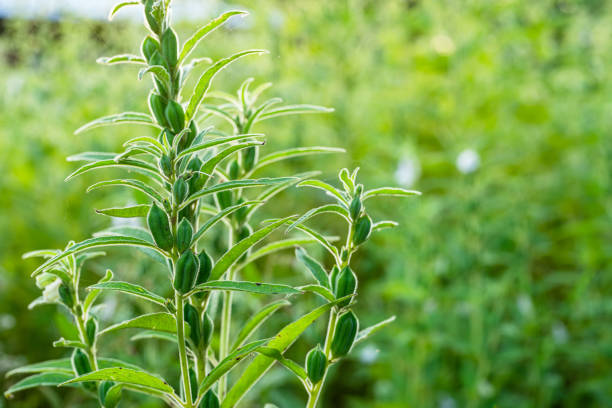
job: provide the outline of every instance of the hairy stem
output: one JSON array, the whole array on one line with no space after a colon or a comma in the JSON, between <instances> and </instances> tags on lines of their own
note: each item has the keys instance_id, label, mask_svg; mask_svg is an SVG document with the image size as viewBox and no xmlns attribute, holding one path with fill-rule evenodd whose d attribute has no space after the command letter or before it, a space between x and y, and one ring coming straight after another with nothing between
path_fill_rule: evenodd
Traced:
<instances>
[{"instance_id":1,"label":"hairy stem","mask_svg":"<svg viewBox=\"0 0 612 408\"><path fill-rule=\"evenodd\" d=\"M176 311L177 331L177 337L181 371L181 375L183 383L183 387L185 394L185 399L186 401L185 408L193 408L193 404L191 390L191 386L189 378L189 367L186 352L184 325L184 318L183 314L184 306L184 298L179 292L175 292Z\"/></svg>"},{"instance_id":2,"label":"hairy stem","mask_svg":"<svg viewBox=\"0 0 612 408\"><path fill-rule=\"evenodd\" d=\"M219 355L218 358L221 362L229 353L230 342L231 320L232 298L232 291L223 292L223 302L220 335ZM219 380L219 385L218 392L220 401L224 398L227 386L227 376L223 375ZM233 244L233 228L229 228L228 248L231 248ZM227 280L233 280L234 278L235 272L232 267L228 272Z\"/></svg>"}]
</instances>

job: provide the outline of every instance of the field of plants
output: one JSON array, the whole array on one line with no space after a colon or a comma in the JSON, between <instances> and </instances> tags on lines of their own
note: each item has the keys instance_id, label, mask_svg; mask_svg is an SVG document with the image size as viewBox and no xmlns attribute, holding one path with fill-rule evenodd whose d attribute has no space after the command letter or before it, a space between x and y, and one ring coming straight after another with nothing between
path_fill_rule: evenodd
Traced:
<instances>
[{"instance_id":1,"label":"field of plants","mask_svg":"<svg viewBox=\"0 0 612 408\"><path fill-rule=\"evenodd\" d=\"M347 153L303 157L269 166L266 178L319 170L321 180L338 185L338 169L360 167L359 180L368 188L395 186L422 191L419 197L367 201L372 218L397 220L399 227L376 233L351 262L359 278L359 295L353 308L364 328L395 314L397 320L355 347L351 354L330 368L319 407L365 408L612 407L612 6L603 0L488 1L360 0L235 2L230 5L212 2L215 16L229 9L246 9L251 14L211 33L197 52L216 60L243 49L267 48L268 55L247 56L217 75L211 89L235 93L246 78L254 76L253 86L273 82L266 97L280 96L286 104L315 104L335 108L333 113L281 117L257 126L268 137L262 153L300 146L328 146L345 148ZM107 218L94 210L139 202L142 196L123 189L101 189L85 194L88 185L121 174L111 168L63 182L80 165L65 158L84 151L118 152L129 138L153 133L144 126L102 128L74 136L74 131L88 121L117 112L145 111L151 80L138 81L138 68L122 65L107 67L95 63L97 57L139 52L145 29L133 21L90 21L75 17L52 21L10 19L0 20L0 388L3 392L19 379L4 374L24 364L68 356L65 349L51 347L54 340L76 335L67 314L56 306L27 307L41 293L30 275L40 264L39 260L22 259L23 253L40 248L64 248L70 240L81 241L110 226L140 226L142 221ZM93 285L109 267L116 275L162 293L170 289L162 268L135 250L110 248L106 257L89 261L86 282ZM133 340L123 333L105 338L102 352L159 373L176 366L176 347L160 340ZM281 408L305 406L307 395L292 373L278 364L242 399L241 407L262 407L269 402ZM73 388L46 387L15 394L10 400L0 396L0 408L95 408L98 403ZM259 260L242 270L245 280L302 284L308 277L290 249ZM326 195L295 187L264 207L257 221L303 212L327 202ZM111 291L103 295L104 307L95 312L102 328L154 308ZM300 363L327 325L317 320L285 354ZM279 328L319 305L321 300L309 294L271 319ZM236 319L245 318L270 299L237 293ZM327 235L342 235L342 222L328 214L319 216L317 227ZM121 406L163 407L158 400L126 392ZM223 253L224 232L217 230L206 247ZM179 20L174 27L183 39L199 24ZM308 248L319 259L330 261L319 247ZM262 328L259 338L272 337L275 331ZM180 373L170 371L167 377L178 383ZM240 377L240 366L229 377Z\"/></svg>"}]
</instances>

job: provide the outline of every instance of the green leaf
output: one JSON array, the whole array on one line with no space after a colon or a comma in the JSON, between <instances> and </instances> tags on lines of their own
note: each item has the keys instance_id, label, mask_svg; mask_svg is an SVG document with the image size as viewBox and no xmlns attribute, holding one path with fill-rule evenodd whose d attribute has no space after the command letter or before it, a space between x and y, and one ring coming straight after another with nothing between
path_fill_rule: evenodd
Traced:
<instances>
[{"instance_id":1,"label":"green leaf","mask_svg":"<svg viewBox=\"0 0 612 408\"><path fill-rule=\"evenodd\" d=\"M235 15L248 15L248 12L244 11L233 10L223 13L222 15L211 21L201 28L186 41L181 50L179 58L179 64L186 59L198 44L210 33L222 25L231 17Z\"/></svg>"},{"instance_id":2,"label":"green leaf","mask_svg":"<svg viewBox=\"0 0 612 408\"><path fill-rule=\"evenodd\" d=\"M266 245L249 254L245 261L241 262L240 264L235 267L235 270L239 270L243 268L250 263L262 257L282 250L294 248L301 245L309 244L319 242L312 238L291 238L284 240L276 241Z\"/></svg>"},{"instance_id":3,"label":"green leaf","mask_svg":"<svg viewBox=\"0 0 612 408\"><path fill-rule=\"evenodd\" d=\"M116 4L110 12L108 18L110 20L112 20L116 13L124 7L132 5L137 5L141 4L140 1L126 1Z\"/></svg>"},{"instance_id":4,"label":"green leaf","mask_svg":"<svg viewBox=\"0 0 612 408\"><path fill-rule=\"evenodd\" d=\"M197 200L208 195L223 191L231 190L239 188L247 188L275 184L283 182L289 179L282 177L280 178L265 178L257 179L235 180L217 184L213 186L203 189L188 198L178 209L182 209Z\"/></svg>"},{"instance_id":5,"label":"green leaf","mask_svg":"<svg viewBox=\"0 0 612 408\"><path fill-rule=\"evenodd\" d=\"M104 160L114 160L118 154L111 152L83 152L78 154L67 157L67 161L71 162L80 161L88 161L88 162Z\"/></svg>"},{"instance_id":6,"label":"green leaf","mask_svg":"<svg viewBox=\"0 0 612 408\"><path fill-rule=\"evenodd\" d=\"M351 221L347 210L343 207L339 205L333 204L328 204L310 210L303 215L292 224L288 227L287 232L291 231L294 228L298 225L302 224L311 218L318 215L326 213L333 213L339 215L346 220L350 225Z\"/></svg>"},{"instance_id":7,"label":"green leaf","mask_svg":"<svg viewBox=\"0 0 612 408\"><path fill-rule=\"evenodd\" d=\"M13 385L3 394L8 400L14 393L25 390L42 386L56 386L65 382L73 378L74 374L58 373L41 373L26 378Z\"/></svg>"},{"instance_id":8,"label":"green leaf","mask_svg":"<svg viewBox=\"0 0 612 408\"><path fill-rule=\"evenodd\" d=\"M160 152L164 152L165 148L159 141L152 137L148 136L141 136L130 139L123 144L124 147L135 143L145 143L151 146L154 146Z\"/></svg>"},{"instance_id":9,"label":"green leaf","mask_svg":"<svg viewBox=\"0 0 612 408\"><path fill-rule=\"evenodd\" d=\"M6 378L17 374L25 374L38 373L49 372L69 374L73 375L73 369L69 358L65 358L63 359L59 359L36 363L16 368L6 373Z\"/></svg>"},{"instance_id":10,"label":"green leaf","mask_svg":"<svg viewBox=\"0 0 612 408\"><path fill-rule=\"evenodd\" d=\"M383 328L395 321L396 317L397 316L393 316L376 324L359 331L356 336L354 344L356 344L363 341Z\"/></svg>"},{"instance_id":11,"label":"green leaf","mask_svg":"<svg viewBox=\"0 0 612 408\"><path fill-rule=\"evenodd\" d=\"M142 240L154 245L154 241L149 231L141 227L121 226L114 226L116 227L111 227L105 230L94 233L94 237L111 236L121 236L130 237ZM167 267L167 259L165 254L160 253L157 248L153 249L146 247L135 247L140 252L141 252Z\"/></svg>"},{"instance_id":12,"label":"green leaf","mask_svg":"<svg viewBox=\"0 0 612 408\"><path fill-rule=\"evenodd\" d=\"M144 217L147 215L151 205L145 204L142 205L139 205L127 207L115 208L96 210L96 214L97 213L113 217L124 218L129 218Z\"/></svg>"},{"instance_id":13,"label":"green leaf","mask_svg":"<svg viewBox=\"0 0 612 408\"><path fill-rule=\"evenodd\" d=\"M131 337L130 340L134 341L146 339L157 339L164 340L172 342L177 343L177 338L176 334L151 330L145 330Z\"/></svg>"},{"instance_id":14,"label":"green leaf","mask_svg":"<svg viewBox=\"0 0 612 408\"><path fill-rule=\"evenodd\" d=\"M259 203L259 201L248 201L224 209L206 221L194 235L193 234L192 242L195 243L213 226L222 219L243 207Z\"/></svg>"},{"instance_id":15,"label":"green leaf","mask_svg":"<svg viewBox=\"0 0 612 408\"><path fill-rule=\"evenodd\" d=\"M314 230L303 225L296 225L296 229L300 230L308 234L324 247L334 258L337 264L340 265L341 263L340 257L337 248L330 243L327 238Z\"/></svg>"},{"instance_id":16,"label":"green leaf","mask_svg":"<svg viewBox=\"0 0 612 408\"><path fill-rule=\"evenodd\" d=\"M118 291L140 297L144 299L148 300L163 306L165 305L165 298L150 291L141 286L133 284L127 282L115 281L110 281L92 285L88 287L88 290L96 290L94 289L103 290Z\"/></svg>"},{"instance_id":17,"label":"green leaf","mask_svg":"<svg viewBox=\"0 0 612 408\"><path fill-rule=\"evenodd\" d=\"M309 256L305 250L301 248L298 248L295 253L298 260L305 265L312 275L323 287L327 288L331 288L329 281L329 278L327 273L321 264L313 258Z\"/></svg>"},{"instance_id":18,"label":"green leaf","mask_svg":"<svg viewBox=\"0 0 612 408\"><path fill-rule=\"evenodd\" d=\"M340 148L327 147L319 146L312 147L306 147L294 148L275 152L261 157L254 169L250 172L252 173L268 165L281 161L309 155L320 154L341 153L345 153L347 150Z\"/></svg>"},{"instance_id":19,"label":"green leaf","mask_svg":"<svg viewBox=\"0 0 612 408\"><path fill-rule=\"evenodd\" d=\"M135 189L144 193L151 198L159 203L163 201L162 195L156 190L152 187L145 183L139 180L133 179L117 179L111 180L103 181L96 183L87 188L87 192L103 187L112 186L126 186Z\"/></svg>"},{"instance_id":20,"label":"green leaf","mask_svg":"<svg viewBox=\"0 0 612 408\"><path fill-rule=\"evenodd\" d=\"M211 271L211 280L219 280L225 273L246 251L282 225L288 222L294 218L294 216L290 216L276 221L269 225L254 232L249 236L238 242L219 259Z\"/></svg>"},{"instance_id":21,"label":"green leaf","mask_svg":"<svg viewBox=\"0 0 612 408\"><path fill-rule=\"evenodd\" d=\"M131 159L124 159L118 162L114 160L103 160L89 163L84 165L65 178L66 182L77 176L92 170L100 168L117 167L127 167L139 170L145 174L152 175L157 178L160 178L157 168L146 162L141 160Z\"/></svg>"},{"instance_id":22,"label":"green leaf","mask_svg":"<svg viewBox=\"0 0 612 408\"><path fill-rule=\"evenodd\" d=\"M155 123L150 115L138 112L123 112L125 113L116 114L103 117L90 122L84 125L75 131L75 134L79 134L91 129L99 127L121 124L140 124L147 125L159 128L159 126Z\"/></svg>"},{"instance_id":23,"label":"green leaf","mask_svg":"<svg viewBox=\"0 0 612 408\"><path fill-rule=\"evenodd\" d=\"M323 190L335 197L342 203L348 207L348 202L344 196L339 190L327 183L323 182L319 180L307 180L302 182L297 185L299 187L311 187Z\"/></svg>"},{"instance_id":24,"label":"green leaf","mask_svg":"<svg viewBox=\"0 0 612 408\"><path fill-rule=\"evenodd\" d=\"M83 306L84 310L84 313L87 313L99 295L101 291L99 290L91 290L87 295L84 302ZM101 283L109 281L113 278L113 274L111 270L107 269L105 276L98 281L98 283Z\"/></svg>"},{"instance_id":25,"label":"green leaf","mask_svg":"<svg viewBox=\"0 0 612 408\"><path fill-rule=\"evenodd\" d=\"M416 195L419 196L421 195L421 192L413 190L408 190L400 188L387 187L383 188L380 188L367 191L363 196L363 201L373 197L384 196L405 196L407 197Z\"/></svg>"},{"instance_id":26,"label":"green leaf","mask_svg":"<svg viewBox=\"0 0 612 408\"><path fill-rule=\"evenodd\" d=\"M280 351L275 348L265 347L260 347L257 352L265 356L275 359L299 378L303 381L305 381L307 377L307 374L304 368L292 360L286 358L282 355Z\"/></svg>"},{"instance_id":27,"label":"green leaf","mask_svg":"<svg viewBox=\"0 0 612 408\"><path fill-rule=\"evenodd\" d=\"M79 382L96 381L110 381L118 383L140 386L172 395L174 392L173 388L164 380L158 377L143 371L124 368L104 368L69 380L59 385L62 386Z\"/></svg>"},{"instance_id":28,"label":"green leaf","mask_svg":"<svg viewBox=\"0 0 612 408\"><path fill-rule=\"evenodd\" d=\"M194 293L204 291L220 290L227 291L238 291L261 294L284 294L289 295L302 293L300 291L293 288L291 286L279 284L272 284L256 282L223 280L221 281L211 281L195 286L193 290L189 293Z\"/></svg>"},{"instance_id":29,"label":"green leaf","mask_svg":"<svg viewBox=\"0 0 612 408\"><path fill-rule=\"evenodd\" d=\"M152 243L140 239L123 236L104 236L88 239L76 244L59 254L48 260L36 269L32 274L32 276L36 276L44 270L69 256L75 254L94 248L117 246L132 246L150 248L165 256L170 256L167 254Z\"/></svg>"},{"instance_id":30,"label":"green leaf","mask_svg":"<svg viewBox=\"0 0 612 408\"><path fill-rule=\"evenodd\" d=\"M269 341L269 338L252 342L231 353L216 366L204 379L200 384L198 390L198 394L202 395L212 386L216 383L216 381L237 365L245 356L255 351Z\"/></svg>"},{"instance_id":31,"label":"green leaf","mask_svg":"<svg viewBox=\"0 0 612 408\"><path fill-rule=\"evenodd\" d=\"M166 84L170 82L170 75L165 67L158 65L151 65L153 66L148 66L144 68L139 71L138 76L140 81L148 73L152 73L161 81Z\"/></svg>"},{"instance_id":32,"label":"green leaf","mask_svg":"<svg viewBox=\"0 0 612 408\"><path fill-rule=\"evenodd\" d=\"M238 59L247 55L254 54L262 54L268 52L264 50L249 50L247 51L240 52L228 57L220 60L207 69L198 80L188 105L186 112L187 122L191 119L197 111L208 90L215 75L223 69L229 64Z\"/></svg>"},{"instance_id":33,"label":"green leaf","mask_svg":"<svg viewBox=\"0 0 612 408\"><path fill-rule=\"evenodd\" d=\"M172 314L164 312L159 312L157 313L146 314L111 326L101 331L100 335L120 330L132 328L137 328L176 334L176 319Z\"/></svg>"},{"instance_id":34,"label":"green leaf","mask_svg":"<svg viewBox=\"0 0 612 408\"><path fill-rule=\"evenodd\" d=\"M103 65L128 64L136 64L141 65L146 64L145 59L139 56L130 54L123 54L110 57L101 57L96 60L97 63Z\"/></svg>"},{"instance_id":35,"label":"green leaf","mask_svg":"<svg viewBox=\"0 0 612 408\"><path fill-rule=\"evenodd\" d=\"M268 119L275 117L297 114L320 113L329 113L334 112L334 109L315 105L301 104L295 105L288 105L267 111L260 116L260 121Z\"/></svg>"},{"instance_id":36,"label":"green leaf","mask_svg":"<svg viewBox=\"0 0 612 408\"><path fill-rule=\"evenodd\" d=\"M269 370L275 360L266 356L258 355L246 369L234 385L229 391L222 403L221 408L230 408L236 406L245 393ZM303 316L294 322L286 326L268 343L267 347L276 349L281 353L288 349L299 336L317 319L332 308L335 304L343 300L341 299L321 306Z\"/></svg>"},{"instance_id":37,"label":"green leaf","mask_svg":"<svg viewBox=\"0 0 612 408\"><path fill-rule=\"evenodd\" d=\"M265 102L260 106L256 110L249 118L247 122L244 126L245 131L249 131L252 127L258 120L265 110L274 105L282 102L282 98L272 98ZM243 94L243 110L248 110L247 96Z\"/></svg>"},{"instance_id":38,"label":"green leaf","mask_svg":"<svg viewBox=\"0 0 612 408\"><path fill-rule=\"evenodd\" d=\"M183 151L177 155L177 160L185 156L213 147L218 145L251 138L260 138L266 136L262 134L241 134L228 137L224 137L213 139L191 147Z\"/></svg>"},{"instance_id":39,"label":"green leaf","mask_svg":"<svg viewBox=\"0 0 612 408\"><path fill-rule=\"evenodd\" d=\"M388 220L386 221L382 221L375 223L372 227L372 231L377 231L398 226L399 225L397 222Z\"/></svg>"},{"instance_id":40,"label":"green leaf","mask_svg":"<svg viewBox=\"0 0 612 408\"><path fill-rule=\"evenodd\" d=\"M320 285L314 284L310 284L312 285L307 285L298 287L301 291L306 292L311 292L316 294L328 301L335 301L335 296L329 288Z\"/></svg>"},{"instance_id":41,"label":"green leaf","mask_svg":"<svg viewBox=\"0 0 612 408\"><path fill-rule=\"evenodd\" d=\"M250 147L255 146L259 146L264 144L264 142L258 141L251 141L242 143L231 146L221 151L206 161L201 170L207 174L212 174L218 164L223 160L228 157L235 152Z\"/></svg>"},{"instance_id":42,"label":"green leaf","mask_svg":"<svg viewBox=\"0 0 612 408\"><path fill-rule=\"evenodd\" d=\"M22 259L34 258L35 257L51 258L61 253L61 250L53 249L43 249L41 250L37 250L28 252L22 255Z\"/></svg>"},{"instance_id":43,"label":"green leaf","mask_svg":"<svg viewBox=\"0 0 612 408\"><path fill-rule=\"evenodd\" d=\"M62 338L60 338L60 339L53 342L53 347L58 348L79 348L85 350L87 350L87 345L80 341L74 340L69 340Z\"/></svg>"},{"instance_id":44,"label":"green leaf","mask_svg":"<svg viewBox=\"0 0 612 408\"><path fill-rule=\"evenodd\" d=\"M240 331L232 347L232 350L236 349L244 344L244 343L254 331L264 323L274 312L283 307L291 304L287 299L281 299L268 304L250 318Z\"/></svg>"}]
</instances>

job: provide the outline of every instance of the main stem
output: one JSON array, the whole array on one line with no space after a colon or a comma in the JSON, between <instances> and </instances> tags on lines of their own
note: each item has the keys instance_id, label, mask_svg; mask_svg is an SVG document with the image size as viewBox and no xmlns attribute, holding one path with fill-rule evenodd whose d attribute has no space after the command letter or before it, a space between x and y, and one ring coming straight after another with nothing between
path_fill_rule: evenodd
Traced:
<instances>
[{"instance_id":1,"label":"main stem","mask_svg":"<svg viewBox=\"0 0 612 408\"><path fill-rule=\"evenodd\" d=\"M189 367L186 352L184 326L184 298L179 292L175 292L176 313L177 329L177 337L179 353L181 372L186 401L185 408L193 408L193 403L191 391L191 386L189 376Z\"/></svg>"},{"instance_id":2,"label":"main stem","mask_svg":"<svg viewBox=\"0 0 612 408\"><path fill-rule=\"evenodd\" d=\"M219 361L222 361L229 353L229 348L231 324L232 298L232 291L228 291L223 293L224 298L223 299L222 316L220 334L219 357ZM227 385L227 376L223 375L219 380L218 390L219 398L222 401L225 396ZM228 246L231 250L233 243L233 228L229 228ZM232 268L228 272L227 280L234 280L234 272Z\"/></svg>"}]
</instances>

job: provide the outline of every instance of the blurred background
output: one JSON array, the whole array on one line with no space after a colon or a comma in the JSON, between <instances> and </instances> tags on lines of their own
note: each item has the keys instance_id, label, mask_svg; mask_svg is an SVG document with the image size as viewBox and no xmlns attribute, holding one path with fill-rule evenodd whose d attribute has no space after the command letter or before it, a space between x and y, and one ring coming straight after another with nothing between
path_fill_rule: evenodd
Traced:
<instances>
[{"instance_id":1,"label":"blurred background","mask_svg":"<svg viewBox=\"0 0 612 408\"><path fill-rule=\"evenodd\" d=\"M197 53L216 59L245 48L267 48L270 55L241 60L216 78L213 88L232 91L248 76L275 83L268 96L281 96L287 103L311 103L335 107L334 114L284 118L263 123L259 130L268 134L267 152L298 145L343 146L348 154L296 160L268 169L269 176L320 168L326 180L334 182L339 168L361 166L361 182L370 188L394 184L424 192L420 199L373 201L368 207L376 219L396 219L401 227L378 233L357 259L355 268L360 277L360 296L356 310L364 327L395 314L396 322L359 347L331 372L324 396L324 407L612 407L612 14L612 5L604 0L472 0L468 1L374 0L232 2L175 0L177 28L183 39L204 21L229 8L246 8L252 14L211 35ZM39 292L29 274L37 264L20 256L31 249L64 247L68 240L83 240L112 223L93 210L140 199L123 190L103 190L85 195L85 187L111 173L89 173L66 184L63 180L76 166L64 157L86 150L117 151L126 139L148 131L137 127L113 127L74 137L73 130L96 117L127 110L144 111L150 82L136 80L137 69L126 66L104 67L94 63L98 56L137 52L144 33L139 10L124 10L112 24L104 19L114 1L0 0L0 389L16 381L3 373L22 364L65 356L64 350L52 348L52 340L72 335L66 316L54 306L26 309ZM164 275L144 257L114 249L105 257L90 263L87 272L91 282L109 266L123 280L136 280L163 293ZM175 358L174 348L165 343L133 342L120 335L101 346L103 356L118 356L164 374ZM249 394L242 406L259 407L270 401L282 408L304 406L305 396L299 384L278 366ZM41 389L0 400L0 407L93 407L92 401L71 390ZM288 251L256 264L244 273L287 282L303 283L306 274ZM293 190L266 207L270 217L300 211L325 202L324 195ZM100 315L104 326L148 309L125 297L108 295ZM323 321L308 330L288 354L301 362L307 350L323 337ZM279 324L289 322L319 301L308 296L277 316ZM245 315L267 299L238 296L237 316ZM334 219L322 219L311 224L330 234L342 231ZM130 394L125 406L158 407L157 402Z\"/></svg>"}]
</instances>

